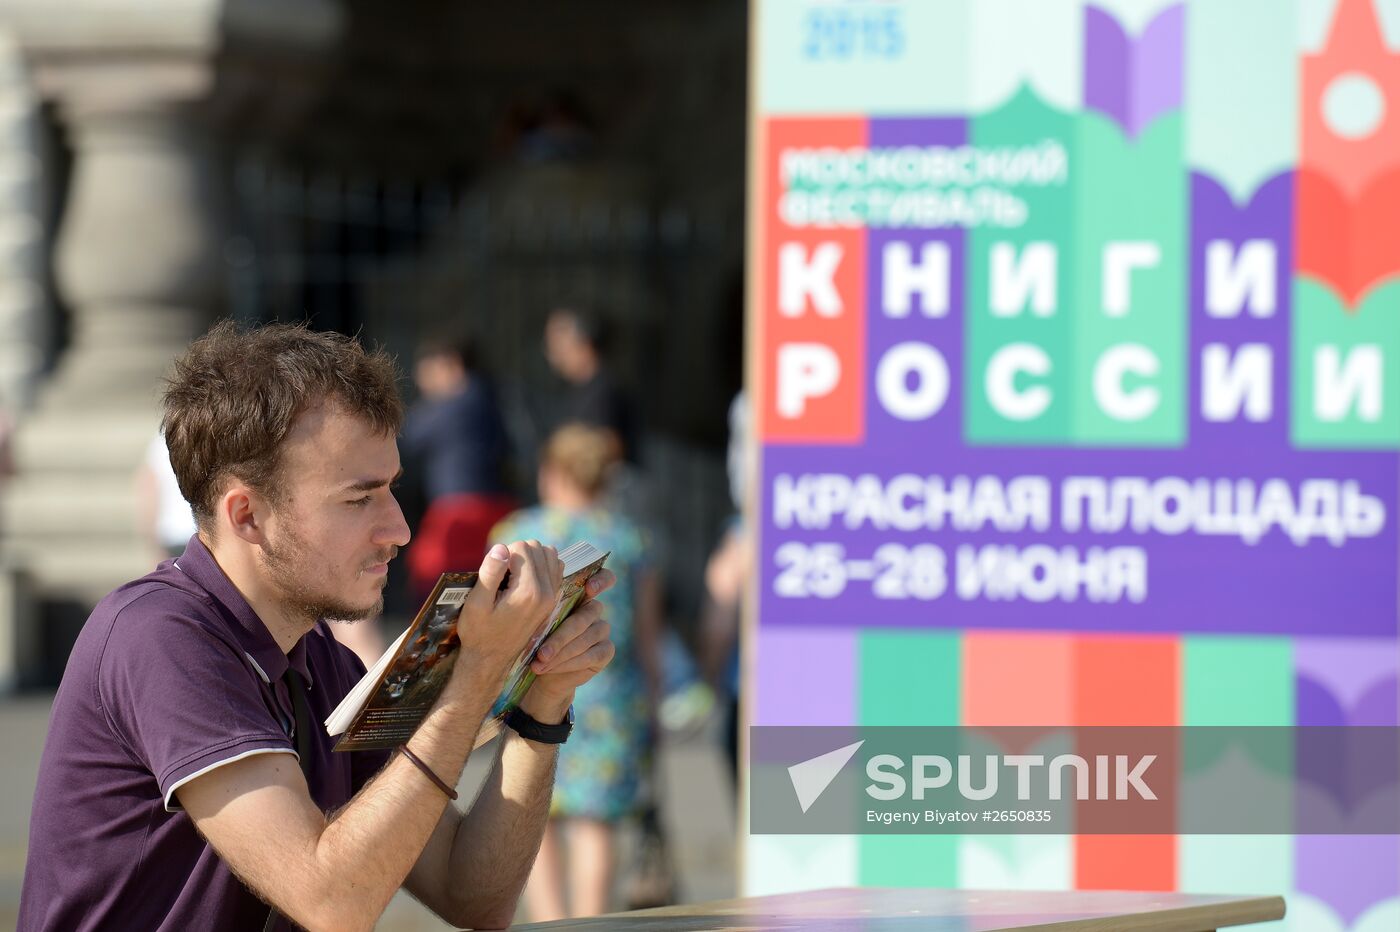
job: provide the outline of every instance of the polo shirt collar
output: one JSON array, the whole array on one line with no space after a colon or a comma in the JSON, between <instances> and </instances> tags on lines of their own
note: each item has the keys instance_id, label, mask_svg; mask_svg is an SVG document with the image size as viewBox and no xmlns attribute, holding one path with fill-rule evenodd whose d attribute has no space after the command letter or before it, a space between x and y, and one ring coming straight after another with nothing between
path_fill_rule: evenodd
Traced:
<instances>
[{"instance_id":1,"label":"polo shirt collar","mask_svg":"<svg viewBox=\"0 0 1400 932\"><path fill-rule=\"evenodd\" d=\"M185 551L174 563L175 567L203 589L235 622L230 628L248 658L266 682L273 683L283 678L288 668L296 670L310 687L312 681L307 662L306 637L299 638L289 654L284 654L266 626L221 568L212 554L196 533L190 539Z\"/></svg>"}]
</instances>

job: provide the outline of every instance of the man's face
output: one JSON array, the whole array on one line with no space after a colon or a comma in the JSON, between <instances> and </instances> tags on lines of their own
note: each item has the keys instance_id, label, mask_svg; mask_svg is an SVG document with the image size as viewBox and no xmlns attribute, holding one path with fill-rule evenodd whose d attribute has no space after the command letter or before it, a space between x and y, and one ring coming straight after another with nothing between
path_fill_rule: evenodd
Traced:
<instances>
[{"instance_id":1,"label":"man's face","mask_svg":"<svg viewBox=\"0 0 1400 932\"><path fill-rule=\"evenodd\" d=\"M267 578L289 610L304 617L348 620L372 617L382 610L388 563L409 539L409 530L389 486L401 470L395 438L381 433L332 402L300 414L283 448L281 500L272 508L260 561Z\"/></svg>"}]
</instances>

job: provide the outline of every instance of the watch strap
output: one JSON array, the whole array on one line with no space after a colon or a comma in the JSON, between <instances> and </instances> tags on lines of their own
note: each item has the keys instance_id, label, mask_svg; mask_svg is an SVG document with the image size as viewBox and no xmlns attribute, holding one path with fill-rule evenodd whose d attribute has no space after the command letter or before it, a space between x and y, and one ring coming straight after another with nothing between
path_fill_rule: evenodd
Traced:
<instances>
[{"instance_id":1,"label":"watch strap","mask_svg":"<svg viewBox=\"0 0 1400 932\"><path fill-rule=\"evenodd\" d=\"M556 724L546 724L538 721L517 706L509 711L505 718L505 724L525 739L545 744L562 744L568 739L573 728L574 720L573 706L570 705L563 721Z\"/></svg>"}]
</instances>

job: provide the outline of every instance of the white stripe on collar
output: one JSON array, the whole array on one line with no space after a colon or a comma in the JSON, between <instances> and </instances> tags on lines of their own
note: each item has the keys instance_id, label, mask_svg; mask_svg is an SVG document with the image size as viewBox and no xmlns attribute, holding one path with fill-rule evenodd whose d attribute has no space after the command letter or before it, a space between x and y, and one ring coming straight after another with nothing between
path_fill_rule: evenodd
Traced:
<instances>
[{"instance_id":1,"label":"white stripe on collar","mask_svg":"<svg viewBox=\"0 0 1400 932\"><path fill-rule=\"evenodd\" d=\"M268 675L252 656L250 653L245 652L245 657L253 666L264 682L270 684L271 681Z\"/></svg>"},{"instance_id":2,"label":"white stripe on collar","mask_svg":"<svg viewBox=\"0 0 1400 932\"><path fill-rule=\"evenodd\" d=\"M265 671L250 654L245 651L244 653L245 657L253 666L265 683L271 684L270 678ZM308 693L312 689L313 685L312 678L308 674L306 677L306 685ZM183 573L185 571L179 566L178 561L172 561L172 565Z\"/></svg>"},{"instance_id":3,"label":"white stripe on collar","mask_svg":"<svg viewBox=\"0 0 1400 932\"><path fill-rule=\"evenodd\" d=\"M270 678L264 670L250 654L245 651L245 657L253 666L265 683L271 684ZM313 681L308 674L305 678L305 685L308 693L313 689Z\"/></svg>"}]
</instances>

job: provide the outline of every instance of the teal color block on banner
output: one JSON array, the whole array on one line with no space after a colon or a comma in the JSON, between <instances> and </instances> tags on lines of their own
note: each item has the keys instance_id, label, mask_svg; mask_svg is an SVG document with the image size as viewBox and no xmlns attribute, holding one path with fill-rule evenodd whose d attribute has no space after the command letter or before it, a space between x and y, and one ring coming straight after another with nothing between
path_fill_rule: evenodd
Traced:
<instances>
[{"instance_id":1,"label":"teal color block on banner","mask_svg":"<svg viewBox=\"0 0 1400 932\"><path fill-rule=\"evenodd\" d=\"M1022 184L1013 190L1026 206L1026 221L1018 227L975 227L968 234L967 348L964 391L967 442L977 445L1066 445L1071 440L1072 376L1077 362L1073 356L1073 312L1078 298L1075 287L1076 244L1073 237L1074 197L1078 166L1074 117L1046 105L1030 88L1025 87L1001 108L970 120L970 140L984 151L1051 142L1065 155L1063 177L1046 184ZM1025 264L1036 265L1043 281L1054 284L1038 292L1004 285Z\"/></svg>"},{"instance_id":2,"label":"teal color block on banner","mask_svg":"<svg viewBox=\"0 0 1400 932\"><path fill-rule=\"evenodd\" d=\"M956 725L960 719L961 663L961 638L957 633L871 630L860 633L857 694L859 702L858 723L871 725ZM955 886L958 874L958 835L861 836L859 840L858 876L861 884L892 887Z\"/></svg>"},{"instance_id":3,"label":"teal color block on banner","mask_svg":"<svg viewBox=\"0 0 1400 932\"><path fill-rule=\"evenodd\" d=\"M861 835L859 839L858 879L862 886L896 887L956 887L958 880L958 849L961 835Z\"/></svg>"},{"instance_id":4,"label":"teal color block on banner","mask_svg":"<svg viewBox=\"0 0 1400 932\"><path fill-rule=\"evenodd\" d=\"M1182 724L1188 726L1288 726L1294 724L1295 682L1292 642L1288 638L1187 636L1182 639Z\"/></svg>"},{"instance_id":5,"label":"teal color block on banner","mask_svg":"<svg viewBox=\"0 0 1400 932\"><path fill-rule=\"evenodd\" d=\"M959 634L945 631L915 632L876 629L862 631L858 639L859 656L856 692L858 703L857 722L862 725L895 726L947 726L960 724L961 638Z\"/></svg>"},{"instance_id":6,"label":"teal color block on banner","mask_svg":"<svg viewBox=\"0 0 1400 932\"><path fill-rule=\"evenodd\" d=\"M1175 112L1158 118L1135 139L1126 138L1120 126L1091 113L1079 117L1078 173L1085 182L1075 186L1076 305L1073 315L1074 349L1072 432L1077 445L1175 447L1184 445L1187 395L1186 175L1183 163L1181 117Z\"/></svg>"},{"instance_id":7,"label":"teal color block on banner","mask_svg":"<svg viewBox=\"0 0 1400 932\"><path fill-rule=\"evenodd\" d=\"M1286 726L1294 723L1295 690L1294 651L1290 638L1187 636L1182 639L1182 724L1189 726ZM1294 845L1292 836L1187 836L1178 839L1178 886L1184 892L1249 894L1263 890L1282 893L1292 889ZM1269 923L1268 928L1290 928Z\"/></svg>"},{"instance_id":8,"label":"teal color block on banner","mask_svg":"<svg viewBox=\"0 0 1400 932\"><path fill-rule=\"evenodd\" d=\"M1294 292L1291 389L1292 433L1294 445L1304 448L1374 449L1400 449L1400 310L1400 283L1387 282L1364 295L1359 308L1346 308L1330 288L1301 276L1295 281Z\"/></svg>"}]
</instances>

